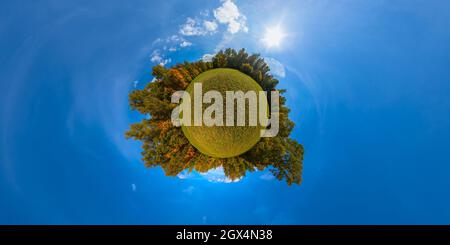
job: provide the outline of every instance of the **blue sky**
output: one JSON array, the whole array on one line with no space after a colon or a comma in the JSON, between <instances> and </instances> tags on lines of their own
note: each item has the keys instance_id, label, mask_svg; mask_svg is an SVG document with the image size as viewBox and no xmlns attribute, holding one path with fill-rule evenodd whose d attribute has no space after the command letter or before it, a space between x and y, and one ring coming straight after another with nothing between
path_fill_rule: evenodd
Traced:
<instances>
[{"instance_id":1,"label":"blue sky","mask_svg":"<svg viewBox=\"0 0 450 245\"><path fill-rule=\"evenodd\" d=\"M0 224L450 224L450 112L450 28L450 4L446 1L360 1L354 0L332 1L242 1L107 1L14 1L0 2ZM265 172L250 173L238 182L228 183L219 169L205 175L195 174L166 177L160 168L146 169L140 161L140 143L122 137L130 123L140 120L142 116L128 109L127 93L151 80L150 67L160 62L168 66L185 60L194 61L225 47L241 48L260 53L269 60L292 109L291 118L296 124L292 136L306 147L302 185L288 187L285 183L274 180ZM270 47L263 39L274 26L279 26L283 35L279 45Z\"/></svg>"}]
</instances>

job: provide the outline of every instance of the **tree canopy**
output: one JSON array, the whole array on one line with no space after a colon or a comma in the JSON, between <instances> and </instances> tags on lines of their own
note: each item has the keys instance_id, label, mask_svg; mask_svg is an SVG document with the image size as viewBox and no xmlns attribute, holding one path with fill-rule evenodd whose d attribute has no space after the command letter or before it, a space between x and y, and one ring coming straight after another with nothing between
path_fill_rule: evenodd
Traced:
<instances>
[{"instance_id":1,"label":"tree canopy","mask_svg":"<svg viewBox=\"0 0 450 245\"><path fill-rule=\"evenodd\" d=\"M210 62L201 61L181 63L169 68L158 65L153 67L152 74L155 78L153 82L148 83L145 88L132 91L129 95L129 102L132 109L150 117L131 125L125 137L142 141L142 159L147 167L161 166L167 176L175 176L185 170L203 172L222 166L227 177L233 180L238 179L246 175L247 171L251 172L268 168L273 175L279 180L285 180L288 185L301 183L302 164L304 151L303 146L289 136L295 124L288 118L289 108L285 106L286 98L281 94L280 98L279 132L277 136L269 138L261 138L257 144L248 151L239 156L228 158L215 158L203 154L190 144L180 128L172 125L171 119L171 113L176 104L171 104L171 95L176 91L185 90L195 77L203 72L217 68L230 68L238 70L252 77L264 90L269 92L275 90L279 81L272 76L268 65L258 53L250 55L243 49L237 51L233 49L228 49L217 53ZM286 91L278 90L282 93Z\"/></svg>"}]
</instances>

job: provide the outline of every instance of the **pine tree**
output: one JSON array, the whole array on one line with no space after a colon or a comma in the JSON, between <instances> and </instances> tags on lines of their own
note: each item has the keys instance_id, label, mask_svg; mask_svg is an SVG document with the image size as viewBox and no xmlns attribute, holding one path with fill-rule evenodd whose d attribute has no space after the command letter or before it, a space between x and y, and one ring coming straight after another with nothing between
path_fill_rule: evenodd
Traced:
<instances>
[{"instance_id":1,"label":"pine tree","mask_svg":"<svg viewBox=\"0 0 450 245\"><path fill-rule=\"evenodd\" d=\"M175 105L170 103L171 94L178 90L183 90L201 73L214 68L230 68L237 69L250 76L267 92L275 90L278 80L272 77L268 66L258 53L250 55L243 49L237 51L233 49L218 52L213 58L211 62L185 62L168 69L159 65L153 67L152 74L156 79L152 82L148 83L144 89L132 91L129 95L129 102L132 109L151 117L131 125L125 136L142 142L142 158L147 167L161 166L167 176L175 176L185 170L196 171L203 173L215 168L222 166L226 176L232 180L241 179L247 172L260 171L268 168L277 179L286 181L288 185L301 183L301 178L303 155L304 150L302 145L289 137L295 124L288 118L289 110L285 105L286 99L281 95L284 91L280 89L280 127L278 135L272 138L263 138L249 151L237 157L222 159L210 157L201 153L190 144L180 128L173 126L170 120L171 113ZM268 100L270 105L270 92Z\"/></svg>"}]
</instances>

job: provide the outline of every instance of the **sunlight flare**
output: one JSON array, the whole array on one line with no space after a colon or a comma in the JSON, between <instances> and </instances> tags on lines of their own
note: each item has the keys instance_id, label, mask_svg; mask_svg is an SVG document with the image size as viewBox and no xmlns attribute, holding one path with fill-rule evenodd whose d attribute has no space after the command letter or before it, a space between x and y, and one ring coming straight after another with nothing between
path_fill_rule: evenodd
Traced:
<instances>
[{"instance_id":1,"label":"sunlight flare","mask_svg":"<svg viewBox=\"0 0 450 245\"><path fill-rule=\"evenodd\" d=\"M280 26L281 25L275 25L277 26L273 26L266 28L266 30L264 36L262 39L262 41L267 48L278 47L279 47L283 40L286 35Z\"/></svg>"}]
</instances>

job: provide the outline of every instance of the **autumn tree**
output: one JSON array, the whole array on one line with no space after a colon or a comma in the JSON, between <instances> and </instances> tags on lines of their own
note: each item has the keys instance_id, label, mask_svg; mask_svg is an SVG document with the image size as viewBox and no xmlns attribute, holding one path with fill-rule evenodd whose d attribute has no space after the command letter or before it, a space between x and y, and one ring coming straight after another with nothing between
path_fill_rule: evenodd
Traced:
<instances>
[{"instance_id":1,"label":"autumn tree","mask_svg":"<svg viewBox=\"0 0 450 245\"><path fill-rule=\"evenodd\" d=\"M171 96L175 91L183 90L200 74L205 71L217 68L230 68L238 70L250 76L267 92L275 90L278 82L270 73L270 68L259 54L250 55L243 49L237 51L233 49L227 49L217 53L210 62L199 61L182 63L169 68L158 65L152 68L152 75L156 78L142 89L133 90L129 95L129 102L132 109L149 116L139 122L132 124L126 133L126 137L142 141L142 159L147 167L161 166L168 176L175 176L185 170L196 171L203 173L215 168L222 166L226 176L233 180L241 178L248 172L267 169L279 180L285 180L288 185L301 183L302 166L304 149L302 145L290 138L290 134L295 124L288 118L289 109L285 105L286 99L280 94L280 129L277 137L267 138L262 138L252 149L241 155L229 158L214 158L203 154L190 144L180 128L171 124L171 112L176 105L170 103Z\"/></svg>"}]
</instances>

